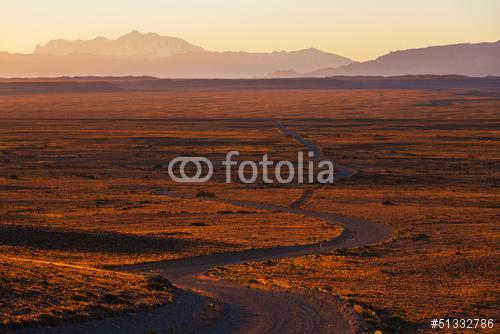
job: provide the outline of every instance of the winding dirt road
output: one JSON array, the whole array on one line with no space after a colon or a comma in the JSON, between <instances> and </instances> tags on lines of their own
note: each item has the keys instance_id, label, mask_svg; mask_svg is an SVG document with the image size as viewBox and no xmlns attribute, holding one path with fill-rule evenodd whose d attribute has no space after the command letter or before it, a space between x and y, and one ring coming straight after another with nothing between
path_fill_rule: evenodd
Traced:
<instances>
[{"instance_id":1,"label":"winding dirt road","mask_svg":"<svg viewBox=\"0 0 500 334\"><path fill-rule=\"evenodd\" d=\"M334 249L371 245L389 239L392 231L385 226L357 218L330 213L312 211L300 209L297 203L290 208L267 204L234 200L221 199L217 201L258 209L287 212L320 219L344 226L344 231L340 237L322 243L300 246L280 247L204 256L173 261L142 264L120 268L129 271L161 274L183 289L193 290L213 297L229 307L231 311L209 331L216 333L354 333L360 329L354 316L343 303L328 296L313 292L303 293L271 289L267 290L247 288L225 280L217 280L206 277L203 273L215 266L221 266L249 261L258 261L279 258L293 257L324 252ZM285 127L280 121L274 121L275 126L285 134L293 138L315 154L317 160L327 160L317 145ZM355 174L355 170L337 166L336 181L350 177ZM304 192L308 198L311 192Z\"/></svg>"},{"instance_id":2,"label":"winding dirt road","mask_svg":"<svg viewBox=\"0 0 500 334\"><path fill-rule=\"evenodd\" d=\"M269 204L223 199L214 200L252 208L286 212L320 219L344 226L344 232L337 238L320 243L301 246L278 247L196 257L172 261L167 261L119 267L114 270L148 274L159 274L167 278L180 289L178 295L179 305L162 314L160 310L158 315L149 315L149 320L130 321L126 319L90 324L73 331L75 327L71 326L59 333L80 332L85 327L95 333L142 332L163 325L162 322L177 321L191 322L185 315L197 313L196 305L201 305L200 298L208 296L222 305L222 310L216 318L195 327L187 325L181 332L225 333L357 333L361 331L361 323L355 314L347 305L331 295L317 291L296 291L292 290L248 288L229 281L210 278L204 275L209 268L251 261L257 261L322 253L333 249L365 246L388 240L391 236L391 230L383 225L352 217L331 213L304 210L299 207L310 197L311 193L306 191L301 199L288 208ZM273 121L276 127L315 153L316 159L326 160L319 146L285 127L280 121ZM336 181L350 177L355 174L355 170L337 166ZM145 321L149 321L148 328L140 325ZM166 192L162 195L173 195Z\"/></svg>"}]
</instances>

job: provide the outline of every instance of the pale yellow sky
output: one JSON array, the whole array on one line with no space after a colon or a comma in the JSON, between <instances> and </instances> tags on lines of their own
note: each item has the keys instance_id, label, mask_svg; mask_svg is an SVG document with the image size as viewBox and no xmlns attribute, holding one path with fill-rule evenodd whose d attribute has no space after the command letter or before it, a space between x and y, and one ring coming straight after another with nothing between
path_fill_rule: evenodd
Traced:
<instances>
[{"instance_id":1,"label":"pale yellow sky","mask_svg":"<svg viewBox=\"0 0 500 334\"><path fill-rule=\"evenodd\" d=\"M346 56L356 60L369 60L393 50L465 42L495 41L500 39L500 1L496 0L327 0L145 0L138 1L120 0L1 0L0 5L0 51L31 53L37 43L44 43L53 38L78 39L90 39L99 35L114 38L136 29L142 32L156 32L162 35L176 36L212 51L241 51L264 52L276 50L294 50L312 47Z\"/></svg>"}]
</instances>

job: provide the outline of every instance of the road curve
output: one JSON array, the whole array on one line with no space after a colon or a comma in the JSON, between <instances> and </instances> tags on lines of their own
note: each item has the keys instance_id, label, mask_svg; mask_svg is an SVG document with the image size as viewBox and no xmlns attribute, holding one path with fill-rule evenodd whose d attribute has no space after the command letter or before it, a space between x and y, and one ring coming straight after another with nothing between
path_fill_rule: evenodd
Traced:
<instances>
[{"instance_id":1,"label":"road curve","mask_svg":"<svg viewBox=\"0 0 500 334\"><path fill-rule=\"evenodd\" d=\"M343 303L329 296L315 292L303 293L271 289L270 290L250 289L225 280L217 280L206 277L204 273L211 268L250 261L258 261L322 253L333 249L365 246L388 240L391 236L391 231L388 227L358 218L331 213L314 211L301 209L298 204L286 207L269 204L227 199L215 199L213 200L251 208L285 212L320 219L343 226L344 232L338 237L321 243L299 246L277 247L203 256L171 261L140 264L118 268L131 272L161 274L183 289L193 290L213 297L229 307L232 312L211 330L205 329L205 332L225 333L354 333L359 331L358 325ZM314 153L316 159L327 160L319 146L286 127L279 121L273 121L274 125L286 135L290 136ZM336 181L353 176L357 170L336 166ZM171 193L166 192L162 194L171 196ZM307 199L312 193L306 192Z\"/></svg>"},{"instance_id":2,"label":"road curve","mask_svg":"<svg viewBox=\"0 0 500 334\"><path fill-rule=\"evenodd\" d=\"M318 291L296 291L280 289L268 289L248 288L230 281L210 278L204 275L210 268L251 261L257 261L317 254L335 249L372 245L389 239L392 233L388 227L358 218L331 213L308 210L299 208L313 193L308 189L301 198L288 207L237 200L216 198L211 200L218 201L251 208L285 212L320 219L343 226L344 230L341 235L333 239L319 243L300 246L288 246L200 256L177 260L147 263L111 268L115 270L145 274L161 274L181 289L177 293L177 304L171 308L155 310L134 318L127 317L45 330L42 333L142 333L153 328L164 328L175 322L188 323L200 322L188 319L201 310L203 295L212 298L222 305L223 311L216 319L196 326L188 326L173 332L192 333L315 333L361 333L360 323L351 308L335 297ZM287 128L279 121L272 121L275 126L286 135L290 136L314 153L316 159L326 160L319 146ZM350 177L355 174L356 170L336 165L336 181ZM175 194L159 191L158 195L175 196Z\"/></svg>"}]
</instances>

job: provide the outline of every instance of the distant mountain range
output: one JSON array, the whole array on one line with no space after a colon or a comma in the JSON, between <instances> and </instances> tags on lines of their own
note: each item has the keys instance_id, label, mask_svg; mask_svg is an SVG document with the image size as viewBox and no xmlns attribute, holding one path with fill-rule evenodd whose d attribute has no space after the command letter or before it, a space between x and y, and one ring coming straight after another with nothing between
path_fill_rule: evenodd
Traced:
<instances>
[{"instance_id":1,"label":"distant mountain range","mask_svg":"<svg viewBox=\"0 0 500 334\"><path fill-rule=\"evenodd\" d=\"M374 60L363 62L357 62L337 67L324 68L306 73L298 73L294 71L279 71L272 73L267 77L279 78L292 77L326 77L343 75L348 76L389 76L412 75L448 75L453 74L482 77L490 75L495 76L500 76L500 41L493 43L459 44L422 48L391 52Z\"/></svg>"},{"instance_id":2,"label":"distant mountain range","mask_svg":"<svg viewBox=\"0 0 500 334\"><path fill-rule=\"evenodd\" d=\"M322 77L342 75L369 76L386 76L420 74L432 74L439 75L454 74L474 76L500 75L500 43L460 44L392 52L374 60L360 63L338 55L321 51L314 48L288 52L283 51L267 53L229 52L216 52L208 51L179 38L163 36L153 33L143 34L135 30L115 40L100 37L90 40L77 40L73 41L58 39L36 47L33 54L12 54L0 51L0 77L47 77L70 76L113 76L144 75L175 78L253 78Z\"/></svg>"},{"instance_id":3,"label":"distant mountain range","mask_svg":"<svg viewBox=\"0 0 500 334\"><path fill-rule=\"evenodd\" d=\"M0 77L43 77L66 76L109 76L148 75L160 77L187 78L242 78L263 77L267 74L281 68L292 68L301 72L307 72L326 67L336 67L353 63L351 59L312 48L289 52L256 53L240 52L211 52L178 38L161 36L154 33L143 34L133 31L115 40L100 37L86 41L53 40L42 46L37 46L33 54L18 54L0 53Z\"/></svg>"}]
</instances>

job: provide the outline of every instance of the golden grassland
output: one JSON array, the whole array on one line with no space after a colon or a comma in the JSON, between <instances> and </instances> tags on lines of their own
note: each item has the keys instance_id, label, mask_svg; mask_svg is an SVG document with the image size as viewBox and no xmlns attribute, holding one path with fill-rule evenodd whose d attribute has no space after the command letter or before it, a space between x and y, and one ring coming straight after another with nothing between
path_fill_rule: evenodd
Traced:
<instances>
[{"instance_id":1,"label":"golden grassland","mask_svg":"<svg viewBox=\"0 0 500 334\"><path fill-rule=\"evenodd\" d=\"M313 243L332 238L341 232L340 228L320 220L279 212L251 209L216 201L224 194L238 195L240 191L243 199L252 200L253 190L239 184L230 185L220 184L220 171L215 177L216 181L194 187L172 183L163 164L178 155L206 155L221 161L226 151L237 149L251 159L270 152L279 157L292 156L297 146L286 138L268 122L261 123L213 121L209 126L192 121L164 122L113 120L3 120L0 126L0 261L2 268L0 280L6 284L0 287L2 326L30 325L56 323L62 319L83 320L170 302L173 297L172 291L149 290L150 284L141 276L120 274L100 269L106 266L175 259L184 257L256 248ZM272 190L258 189L258 193L285 205L302 195L300 190ZM204 192L216 197L199 197ZM245 137L240 136L244 128Z\"/></svg>"},{"instance_id":2,"label":"golden grassland","mask_svg":"<svg viewBox=\"0 0 500 334\"><path fill-rule=\"evenodd\" d=\"M431 317L498 317L498 187L499 165L498 100L495 94L463 91L381 90L192 90L182 91L1 96L0 105L0 285L2 324L42 323L62 318L85 318L172 301L172 292L152 289L143 277L100 270L101 266L173 259L187 256L282 245L305 244L333 238L341 229L316 219L225 204L217 201L223 197L289 206L310 186L283 187L223 183L223 171L216 171L213 182L193 187L172 183L162 165L175 156L202 155L219 162L227 151L240 150L242 159L257 160L267 152L274 158L294 160L303 147L274 127L270 119L277 118L312 141L318 142L327 156L344 165L360 169L353 179L316 190L305 208L353 215L390 225L396 233L391 241L375 246L321 255L219 268L211 273L240 281L297 288L316 288L345 298L376 327L388 331L427 328ZM196 196L203 192L216 198Z\"/></svg>"},{"instance_id":3,"label":"golden grassland","mask_svg":"<svg viewBox=\"0 0 500 334\"><path fill-rule=\"evenodd\" d=\"M259 152L270 152L279 157L291 156L296 145L290 143L267 121L265 131L256 131L262 124L215 122L210 126L193 124L189 133L187 122L165 122L155 130L157 123L146 121L91 121L65 121L61 120L43 121L24 120L3 122L2 170L0 198L5 205L0 208L2 235L0 249L7 254L21 253L32 258L48 258L55 261L69 260L81 264L95 266L125 264L163 260L226 251L312 243L335 237L341 230L320 220L293 215L289 213L250 209L216 201L220 195L231 195L249 201L257 193L263 198L277 198L277 203L286 205L301 195L301 189L247 189L246 185L212 182L195 186L175 184L162 166L174 157L194 153L212 155L214 160L223 160L226 150L239 149L250 158L260 158ZM251 128L246 138L240 139L240 126ZM196 196L202 191L216 195L215 199ZM218 171L214 178L222 178L223 171Z\"/></svg>"}]
</instances>

